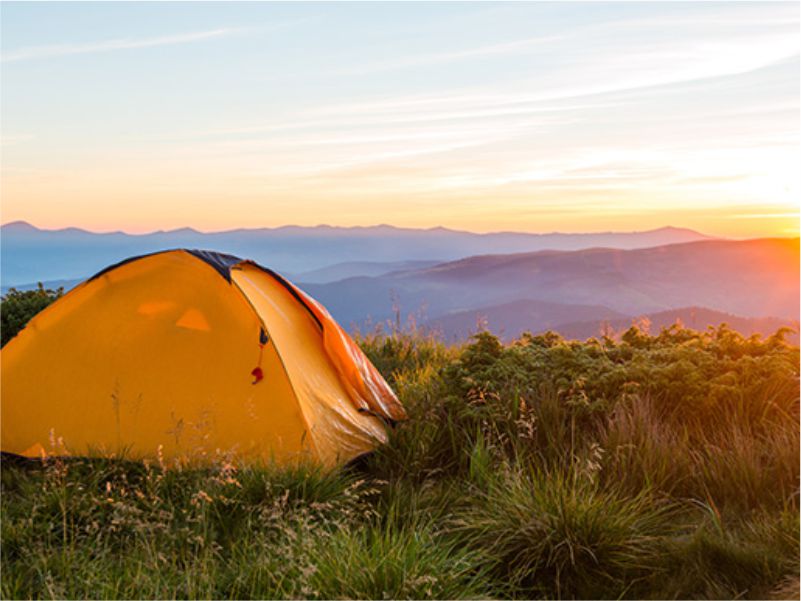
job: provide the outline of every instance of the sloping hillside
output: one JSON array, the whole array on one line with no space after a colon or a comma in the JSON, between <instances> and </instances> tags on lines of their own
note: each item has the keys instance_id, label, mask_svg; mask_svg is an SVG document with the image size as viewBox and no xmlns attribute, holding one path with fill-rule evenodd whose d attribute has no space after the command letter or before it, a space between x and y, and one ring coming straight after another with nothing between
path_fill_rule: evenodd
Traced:
<instances>
[{"instance_id":1,"label":"sloping hillside","mask_svg":"<svg viewBox=\"0 0 801 601\"><path fill-rule=\"evenodd\" d=\"M542 252L506 255L476 256L423 269L373 278L354 278L328 284L306 286L309 292L326 304L336 317L346 323L363 321L369 315L375 322L392 317L394 302L407 314L423 310L426 318L433 319L452 313L512 303L524 299L562 304L600 306L625 315L637 315L690 306L699 306L749 317L773 316L790 319L797 319L799 307L799 239L761 239L744 241L704 241L633 250L593 249L570 252Z\"/></svg>"},{"instance_id":2,"label":"sloping hillside","mask_svg":"<svg viewBox=\"0 0 801 601\"><path fill-rule=\"evenodd\" d=\"M579 305L526 299L494 306L455 312L427 322L426 326L441 335L444 341L461 341L480 330L486 330L507 341L515 338L525 331L538 332L546 330L561 331L559 326L564 323L580 319L585 323L597 324L603 321L618 320L627 320L628 316L599 305Z\"/></svg>"},{"instance_id":3,"label":"sloping hillside","mask_svg":"<svg viewBox=\"0 0 801 601\"><path fill-rule=\"evenodd\" d=\"M328 283L352 277L366 276L371 277L380 276L395 272L426 268L443 262L434 260L418 260L414 261L399 261L387 262L365 261L355 261L338 263L317 269L309 271L285 275L296 282L301 283Z\"/></svg>"}]
</instances>

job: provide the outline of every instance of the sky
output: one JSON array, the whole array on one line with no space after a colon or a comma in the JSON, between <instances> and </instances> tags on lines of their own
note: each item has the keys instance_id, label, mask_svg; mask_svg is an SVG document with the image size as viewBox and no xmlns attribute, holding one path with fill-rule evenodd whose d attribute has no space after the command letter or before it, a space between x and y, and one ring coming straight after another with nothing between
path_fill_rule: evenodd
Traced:
<instances>
[{"instance_id":1,"label":"sky","mask_svg":"<svg viewBox=\"0 0 801 601\"><path fill-rule=\"evenodd\" d=\"M799 3L729 2L331 3L2 3L0 77L2 174L0 214L3 223L22 219L44 228L75 226L97 231L143 232L189 226L204 231L297 224L438 226L475 231L633 231L673 225L733 238L798 235L801 192Z\"/></svg>"}]
</instances>

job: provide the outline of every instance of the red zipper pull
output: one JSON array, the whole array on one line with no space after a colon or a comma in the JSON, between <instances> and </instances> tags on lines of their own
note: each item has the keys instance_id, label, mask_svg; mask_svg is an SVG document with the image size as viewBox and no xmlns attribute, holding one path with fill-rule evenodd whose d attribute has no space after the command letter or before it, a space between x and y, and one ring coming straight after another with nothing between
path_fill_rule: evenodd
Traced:
<instances>
[{"instance_id":1,"label":"red zipper pull","mask_svg":"<svg viewBox=\"0 0 801 601\"><path fill-rule=\"evenodd\" d=\"M268 338L263 328L260 329L259 344L259 357L257 366L251 371L251 375L254 377L254 381L252 383L254 385L261 381L264 377L263 371L261 367L262 362L264 345L268 342Z\"/></svg>"}]
</instances>

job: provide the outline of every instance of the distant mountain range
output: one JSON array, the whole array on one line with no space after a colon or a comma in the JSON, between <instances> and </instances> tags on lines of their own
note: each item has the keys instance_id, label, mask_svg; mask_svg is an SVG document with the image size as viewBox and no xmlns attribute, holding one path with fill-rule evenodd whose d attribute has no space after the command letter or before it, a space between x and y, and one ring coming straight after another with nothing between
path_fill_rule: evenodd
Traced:
<instances>
[{"instance_id":1,"label":"distant mountain range","mask_svg":"<svg viewBox=\"0 0 801 601\"><path fill-rule=\"evenodd\" d=\"M327 306L340 321L362 327L393 318L398 305L404 315L417 314L417 321L438 323L447 335L461 333L483 315L511 334L522 329L539 329L567 322L622 319L692 306L704 307L745 317L775 317L787 320L799 319L799 239L763 239L744 241L704 241L633 250L593 249L569 252L546 251L520 254L475 256L422 269L398 272L376 277L357 277L326 284L307 284L303 287Z\"/></svg>"},{"instance_id":2,"label":"distant mountain range","mask_svg":"<svg viewBox=\"0 0 801 601\"><path fill-rule=\"evenodd\" d=\"M396 272L430 267L443 262L436 260L414 260L410 261L383 262L359 261L338 263L318 269L299 273L284 274L293 281L305 283L328 283L352 277L365 276L374 277Z\"/></svg>"},{"instance_id":3,"label":"distant mountain range","mask_svg":"<svg viewBox=\"0 0 801 601\"><path fill-rule=\"evenodd\" d=\"M698 330L725 322L745 334L767 334L784 325L797 328L799 311L799 239L719 240L685 229L665 228L648 232L612 234L476 234L439 228L419 230L379 226L365 228L301 227L232 231L206 234L187 229L141 235L120 233L98 234L76 229L42 230L18 221L1 227L0 236L3 292L11 285L26 289L41 280L48 287L68 289L109 264L130 256L173 247L206 248L250 258L284 273L319 300L347 327L369 328L388 321L410 317L449 340L462 340L483 326L509 340L525 331L540 332L550 328L574 339L596 336L603 330L624 331L636 318L647 317L655 330L679 321Z\"/></svg>"},{"instance_id":4,"label":"distant mountain range","mask_svg":"<svg viewBox=\"0 0 801 601\"><path fill-rule=\"evenodd\" d=\"M776 239L738 241L711 240L633 250L593 249L568 252L549 251L503 255L475 256L422 269L392 273L377 277L356 277L326 284L307 284L305 288L324 303L340 321L360 323L368 316L377 322L393 317L393 304L399 305L405 313L422 312L431 319L462 311L481 309L505 312L503 305L522 300L535 300L562 305L599 306L606 312L601 318L616 314L638 315L691 306L700 306L748 317L774 316L789 319L797 319L799 307L799 239Z\"/></svg>"},{"instance_id":5,"label":"distant mountain range","mask_svg":"<svg viewBox=\"0 0 801 601\"><path fill-rule=\"evenodd\" d=\"M386 225L347 228L326 226L310 227L292 226L204 233L188 228L137 235L119 232L95 233L75 228L52 230L39 229L25 222L11 222L0 227L0 263L3 286L28 284L39 281L83 279L110 264L131 256L172 248L197 248L214 250L252 259L283 273L298 274L303 282L303 273L330 267L338 263L350 263L352 268L346 275L378 276L374 263L395 264L412 261L449 261L479 254L528 252L540 250L575 250L601 246L625 249L638 248L708 239L706 235L690 230L670 227L644 232L622 233L554 234L502 233L479 234L442 228L422 229L399 228ZM330 276L312 276L309 282L331 281ZM387 271L397 269L391 264Z\"/></svg>"}]
</instances>

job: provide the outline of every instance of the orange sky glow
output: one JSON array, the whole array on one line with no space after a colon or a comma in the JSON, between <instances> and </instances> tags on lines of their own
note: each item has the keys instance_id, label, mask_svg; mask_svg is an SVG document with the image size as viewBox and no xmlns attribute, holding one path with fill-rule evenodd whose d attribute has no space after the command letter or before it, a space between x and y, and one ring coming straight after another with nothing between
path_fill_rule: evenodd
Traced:
<instances>
[{"instance_id":1,"label":"orange sky glow","mask_svg":"<svg viewBox=\"0 0 801 601\"><path fill-rule=\"evenodd\" d=\"M218 3L12 4L5 5L2 27L2 172L0 218L3 223L22 220L47 229L75 226L95 231L143 232L188 227L203 231L295 225L443 227L473 231L573 232L646 230L671 225L725 237L798 236L801 203L798 4L788 3L591 3L352 5L344 4Z\"/></svg>"}]
</instances>

